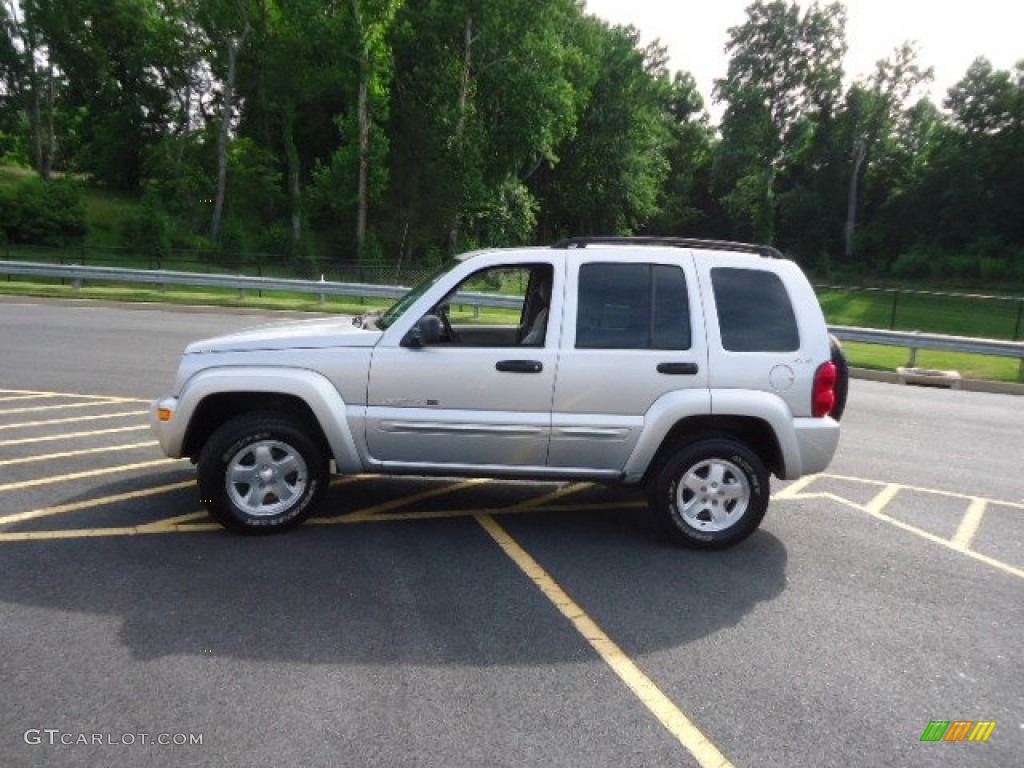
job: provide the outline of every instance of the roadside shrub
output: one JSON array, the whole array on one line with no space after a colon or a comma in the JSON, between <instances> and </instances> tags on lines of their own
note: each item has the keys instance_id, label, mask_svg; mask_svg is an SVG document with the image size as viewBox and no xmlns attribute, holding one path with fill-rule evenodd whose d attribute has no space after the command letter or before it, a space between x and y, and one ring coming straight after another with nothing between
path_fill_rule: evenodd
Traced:
<instances>
[{"instance_id":1,"label":"roadside shrub","mask_svg":"<svg viewBox=\"0 0 1024 768\"><path fill-rule=\"evenodd\" d=\"M8 242L19 244L53 246L66 245L83 237L86 232L85 209L77 190L72 185L55 182L44 182L37 178L27 178L11 186L0 188L0 231Z\"/></svg>"},{"instance_id":2,"label":"roadside shrub","mask_svg":"<svg viewBox=\"0 0 1024 768\"><path fill-rule=\"evenodd\" d=\"M897 277L907 279L928 277L938 265L941 260L935 255L918 246L907 252L900 254L893 263L891 269L892 274Z\"/></svg>"},{"instance_id":3,"label":"roadside shrub","mask_svg":"<svg viewBox=\"0 0 1024 768\"><path fill-rule=\"evenodd\" d=\"M155 195L147 193L144 197L141 210L125 221L122 235L124 243L137 253L162 262L170 255L172 244L172 224L169 216L157 199Z\"/></svg>"}]
</instances>

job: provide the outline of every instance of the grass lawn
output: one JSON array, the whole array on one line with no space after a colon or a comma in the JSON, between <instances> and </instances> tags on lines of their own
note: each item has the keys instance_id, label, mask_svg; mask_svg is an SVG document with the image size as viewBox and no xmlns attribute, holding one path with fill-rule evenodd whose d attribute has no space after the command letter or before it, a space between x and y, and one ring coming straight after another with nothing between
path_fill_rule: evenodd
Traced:
<instances>
[{"instance_id":1,"label":"grass lawn","mask_svg":"<svg viewBox=\"0 0 1024 768\"><path fill-rule=\"evenodd\" d=\"M889 329L903 331L919 331L943 334L1006 340L1021 338L1024 333L1024 297L987 297L964 295L940 295L902 291L883 291L860 289L821 289L817 295L830 324Z\"/></svg>"},{"instance_id":2,"label":"grass lawn","mask_svg":"<svg viewBox=\"0 0 1024 768\"><path fill-rule=\"evenodd\" d=\"M939 351L919 350L915 363L917 367L944 370L955 370L966 378L1013 382L1020 381L1021 365L1018 359ZM910 356L909 348L849 342L844 342L843 347L852 366L880 370L894 370L898 367L907 366Z\"/></svg>"}]
</instances>

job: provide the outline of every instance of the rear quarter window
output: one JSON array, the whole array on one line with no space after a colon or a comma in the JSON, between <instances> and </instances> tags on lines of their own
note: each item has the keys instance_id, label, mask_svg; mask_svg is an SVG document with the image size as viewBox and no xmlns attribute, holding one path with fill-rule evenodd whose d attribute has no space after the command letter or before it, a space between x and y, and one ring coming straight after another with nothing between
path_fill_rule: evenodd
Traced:
<instances>
[{"instance_id":1,"label":"rear quarter window","mask_svg":"<svg viewBox=\"0 0 1024 768\"><path fill-rule=\"evenodd\" d=\"M798 350L800 346L799 331L790 298L781 279L773 272L762 270L720 267L711 269L711 277L717 310L722 343L724 350L739 352L788 352Z\"/></svg>"}]
</instances>

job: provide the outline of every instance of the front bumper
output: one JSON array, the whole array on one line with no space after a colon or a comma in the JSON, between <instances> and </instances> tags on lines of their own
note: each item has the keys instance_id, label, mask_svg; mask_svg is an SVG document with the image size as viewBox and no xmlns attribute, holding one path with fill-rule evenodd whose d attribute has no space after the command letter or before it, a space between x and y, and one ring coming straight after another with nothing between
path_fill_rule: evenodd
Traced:
<instances>
[{"instance_id":1,"label":"front bumper","mask_svg":"<svg viewBox=\"0 0 1024 768\"><path fill-rule=\"evenodd\" d=\"M184 440L184 433L186 425L183 419L178 418L177 408L178 404L178 399L174 397L165 397L152 402L150 408L150 427L157 439L162 450L168 457L177 459L182 457L181 451Z\"/></svg>"}]
</instances>

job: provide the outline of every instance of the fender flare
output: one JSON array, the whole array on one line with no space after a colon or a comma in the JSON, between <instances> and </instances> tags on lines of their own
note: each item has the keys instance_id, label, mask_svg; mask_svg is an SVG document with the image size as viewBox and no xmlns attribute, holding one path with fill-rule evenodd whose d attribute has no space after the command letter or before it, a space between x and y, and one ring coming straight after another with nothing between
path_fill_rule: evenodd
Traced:
<instances>
[{"instance_id":1,"label":"fender flare","mask_svg":"<svg viewBox=\"0 0 1024 768\"><path fill-rule=\"evenodd\" d=\"M243 366L227 366L202 369L186 382L175 406L175 414L187 414L189 423L203 400L212 395L238 393L264 393L291 396L303 401L310 409L327 439L339 472L345 473L362 471L364 467L347 419L347 405L337 390L325 376L310 370L290 368ZM189 426L184 420L172 419L176 424L173 432L168 434L165 450L170 455L180 455Z\"/></svg>"}]
</instances>

